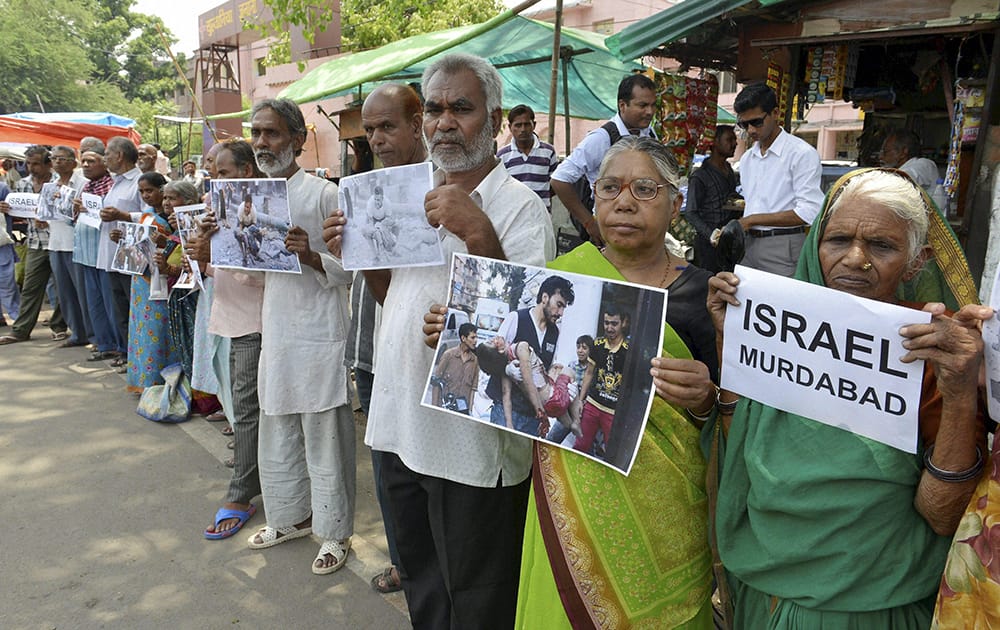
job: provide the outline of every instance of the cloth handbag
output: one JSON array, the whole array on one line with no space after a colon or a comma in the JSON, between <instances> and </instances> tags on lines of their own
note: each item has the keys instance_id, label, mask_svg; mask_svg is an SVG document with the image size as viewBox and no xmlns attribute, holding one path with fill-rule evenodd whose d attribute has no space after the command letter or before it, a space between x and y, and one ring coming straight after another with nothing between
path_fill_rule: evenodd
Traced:
<instances>
[{"instance_id":1,"label":"cloth handbag","mask_svg":"<svg viewBox=\"0 0 1000 630\"><path fill-rule=\"evenodd\" d=\"M0 247L14 244L15 242L7 231L5 226L0 221Z\"/></svg>"},{"instance_id":2,"label":"cloth handbag","mask_svg":"<svg viewBox=\"0 0 1000 630\"><path fill-rule=\"evenodd\" d=\"M146 388L141 395L137 409L137 414L149 420L160 422L183 422L189 420L191 405L191 388L189 380L180 363L175 363L164 368L160 373L166 383Z\"/></svg>"}]
</instances>

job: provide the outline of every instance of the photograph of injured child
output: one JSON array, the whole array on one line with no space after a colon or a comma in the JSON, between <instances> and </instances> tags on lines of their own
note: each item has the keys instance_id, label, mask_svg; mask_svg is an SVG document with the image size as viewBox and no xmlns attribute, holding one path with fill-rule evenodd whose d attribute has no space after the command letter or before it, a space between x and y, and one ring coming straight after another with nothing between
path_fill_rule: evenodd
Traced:
<instances>
[{"instance_id":1,"label":"photograph of injured child","mask_svg":"<svg viewBox=\"0 0 1000 630\"><path fill-rule=\"evenodd\" d=\"M554 444L629 474L654 394L648 366L652 357L659 355L666 304L666 292L630 284L465 255L455 255L452 262L448 313L422 404Z\"/></svg>"}]
</instances>

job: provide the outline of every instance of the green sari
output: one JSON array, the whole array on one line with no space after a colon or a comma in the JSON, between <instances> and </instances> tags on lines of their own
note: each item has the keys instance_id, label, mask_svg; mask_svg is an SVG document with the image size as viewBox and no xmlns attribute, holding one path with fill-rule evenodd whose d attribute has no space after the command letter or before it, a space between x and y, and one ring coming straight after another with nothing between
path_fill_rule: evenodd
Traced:
<instances>
[{"instance_id":1,"label":"green sari","mask_svg":"<svg viewBox=\"0 0 1000 630\"><path fill-rule=\"evenodd\" d=\"M716 524L719 552L728 574L735 609L735 628L821 628L831 630L854 628L928 628L950 538L935 534L912 504L922 472L922 453L910 454L851 433L742 398L736 409L722 456ZM924 193L931 219L929 241L937 259L899 294L919 301L940 301L955 306L975 297L974 285L952 232ZM825 228L831 202L854 172L834 184L804 246L795 278L823 285L817 246Z\"/></svg>"},{"instance_id":2,"label":"green sari","mask_svg":"<svg viewBox=\"0 0 1000 630\"><path fill-rule=\"evenodd\" d=\"M705 465L699 446L699 432L678 409L655 397L636 460L628 477L606 467L553 446L536 443L532 493L528 511L521 566L516 627L525 629L594 628L712 628L710 556L707 540L707 504L704 485ZM594 246L588 243L553 261L548 267L615 280L625 280ZM672 328L665 326L664 355L686 358L692 356Z\"/></svg>"}]
</instances>

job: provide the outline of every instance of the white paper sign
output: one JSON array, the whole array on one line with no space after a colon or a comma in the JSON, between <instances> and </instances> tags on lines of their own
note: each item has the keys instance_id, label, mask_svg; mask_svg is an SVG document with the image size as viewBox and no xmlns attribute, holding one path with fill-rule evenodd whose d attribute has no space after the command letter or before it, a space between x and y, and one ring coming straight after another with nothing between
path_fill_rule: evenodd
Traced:
<instances>
[{"instance_id":1,"label":"white paper sign","mask_svg":"<svg viewBox=\"0 0 1000 630\"><path fill-rule=\"evenodd\" d=\"M994 280L988 305L994 309L994 316L983 323L982 333L987 382L989 415L992 419L1000 418L1000 313L1000 283L997 278L1000 278L1000 266L997 266L997 275Z\"/></svg>"},{"instance_id":2,"label":"white paper sign","mask_svg":"<svg viewBox=\"0 0 1000 630\"><path fill-rule=\"evenodd\" d=\"M81 196L82 205L86 215L96 220L97 224L90 221L85 222L94 227L99 227L100 220L100 212L103 206L103 198L99 195L83 192ZM82 221L83 214L77 219Z\"/></svg>"},{"instance_id":3,"label":"white paper sign","mask_svg":"<svg viewBox=\"0 0 1000 630\"><path fill-rule=\"evenodd\" d=\"M729 308L726 313L722 373L722 387L776 408L861 435L910 453L917 453L918 421L924 361L903 364L898 360L906 354L898 331L903 325L930 322L931 314L868 299L737 265L735 273L740 279L738 294L741 306Z\"/></svg>"},{"instance_id":4,"label":"white paper sign","mask_svg":"<svg viewBox=\"0 0 1000 630\"><path fill-rule=\"evenodd\" d=\"M39 201L39 195L35 193L10 193L5 200L10 207L9 216L21 218L35 218L37 214L37 210Z\"/></svg>"}]
</instances>

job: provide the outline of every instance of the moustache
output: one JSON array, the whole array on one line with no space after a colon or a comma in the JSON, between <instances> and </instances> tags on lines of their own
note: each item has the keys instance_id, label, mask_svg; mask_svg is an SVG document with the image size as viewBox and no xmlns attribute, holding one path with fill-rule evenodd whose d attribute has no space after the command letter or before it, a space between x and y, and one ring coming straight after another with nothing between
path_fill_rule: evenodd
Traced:
<instances>
[{"instance_id":1,"label":"moustache","mask_svg":"<svg viewBox=\"0 0 1000 630\"><path fill-rule=\"evenodd\" d=\"M458 132L436 132L430 140L431 149L441 143L451 143L456 144L464 148L465 144L464 137Z\"/></svg>"},{"instance_id":2,"label":"moustache","mask_svg":"<svg viewBox=\"0 0 1000 630\"><path fill-rule=\"evenodd\" d=\"M277 158L275 154L269 151L260 151L255 153L255 157L259 159L261 158L273 160Z\"/></svg>"}]
</instances>

